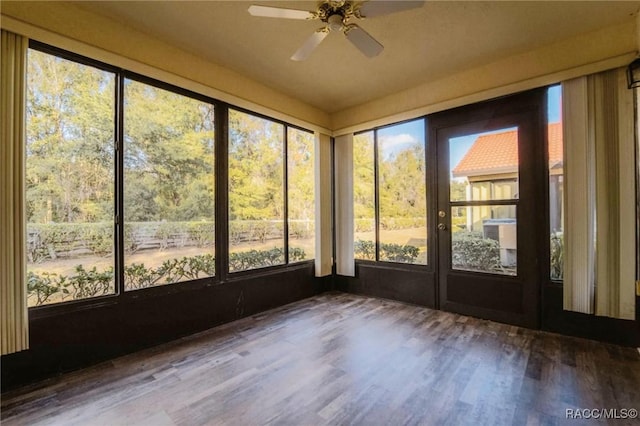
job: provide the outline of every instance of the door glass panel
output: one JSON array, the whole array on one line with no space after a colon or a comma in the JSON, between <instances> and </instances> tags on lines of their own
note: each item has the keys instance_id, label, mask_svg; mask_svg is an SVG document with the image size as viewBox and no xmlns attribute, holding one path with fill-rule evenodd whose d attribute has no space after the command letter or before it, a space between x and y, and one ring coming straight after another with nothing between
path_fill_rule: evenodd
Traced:
<instances>
[{"instance_id":1,"label":"door glass panel","mask_svg":"<svg viewBox=\"0 0 640 426\"><path fill-rule=\"evenodd\" d=\"M517 226L516 205L508 205L492 206L486 205L462 206L451 207L452 223L452 236L451 249L452 269L508 275L517 275Z\"/></svg>"},{"instance_id":2,"label":"door glass panel","mask_svg":"<svg viewBox=\"0 0 640 426\"><path fill-rule=\"evenodd\" d=\"M449 155L451 175L450 180L450 201L480 201L518 199L518 128L508 128L496 131L476 134L449 139Z\"/></svg>"}]
</instances>

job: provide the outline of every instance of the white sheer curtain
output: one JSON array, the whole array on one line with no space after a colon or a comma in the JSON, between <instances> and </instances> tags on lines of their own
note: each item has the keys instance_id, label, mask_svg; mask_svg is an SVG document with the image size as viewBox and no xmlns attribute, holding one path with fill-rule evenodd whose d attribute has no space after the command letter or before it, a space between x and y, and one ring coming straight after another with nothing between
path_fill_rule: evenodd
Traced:
<instances>
[{"instance_id":1,"label":"white sheer curtain","mask_svg":"<svg viewBox=\"0 0 640 426\"><path fill-rule=\"evenodd\" d=\"M315 252L315 277L321 277L331 275L333 259L332 256L332 243L331 220L332 220L331 201L331 137L325 134L316 133L315 138L315 191L316 195L315 208L316 233Z\"/></svg>"},{"instance_id":2,"label":"white sheer curtain","mask_svg":"<svg viewBox=\"0 0 640 426\"><path fill-rule=\"evenodd\" d=\"M335 183L336 205L336 271L338 275L349 276L355 276L354 243L354 221L353 178L353 134L341 135L335 139Z\"/></svg>"},{"instance_id":3,"label":"white sheer curtain","mask_svg":"<svg viewBox=\"0 0 640 426\"><path fill-rule=\"evenodd\" d=\"M633 94L626 87L624 69L620 68L563 82L563 119L565 155L565 260L564 309L574 311L624 319L635 319L635 214L634 139Z\"/></svg>"},{"instance_id":4,"label":"white sheer curtain","mask_svg":"<svg viewBox=\"0 0 640 426\"><path fill-rule=\"evenodd\" d=\"M0 57L1 67L0 79L1 83L0 161L0 340L2 355L28 349L28 314L25 283L25 207L24 192L25 108L26 62L28 39L18 35L2 30L1 35Z\"/></svg>"}]
</instances>

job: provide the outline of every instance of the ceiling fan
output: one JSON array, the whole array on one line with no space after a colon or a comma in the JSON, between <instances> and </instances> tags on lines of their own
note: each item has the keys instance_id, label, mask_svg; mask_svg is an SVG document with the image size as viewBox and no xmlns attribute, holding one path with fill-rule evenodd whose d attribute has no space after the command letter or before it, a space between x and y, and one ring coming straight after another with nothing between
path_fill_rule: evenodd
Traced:
<instances>
[{"instance_id":1,"label":"ceiling fan","mask_svg":"<svg viewBox=\"0 0 640 426\"><path fill-rule=\"evenodd\" d=\"M349 22L353 19L369 18L421 7L425 1L382 1L372 0L364 2L359 2L348 0L322 0L315 11L309 11L257 5L250 6L248 10L251 15L262 17L308 20L319 20L327 24L311 35L297 51L290 58L295 61L302 61L308 58L330 32L342 31L348 40L367 57L374 57L381 53L384 48L380 43L355 23Z\"/></svg>"}]
</instances>

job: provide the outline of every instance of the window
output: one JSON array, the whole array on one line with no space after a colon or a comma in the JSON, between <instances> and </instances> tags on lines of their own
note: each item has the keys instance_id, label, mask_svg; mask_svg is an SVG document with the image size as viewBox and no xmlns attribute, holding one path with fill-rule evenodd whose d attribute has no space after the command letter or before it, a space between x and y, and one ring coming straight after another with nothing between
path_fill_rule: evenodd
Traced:
<instances>
[{"instance_id":1,"label":"window","mask_svg":"<svg viewBox=\"0 0 640 426\"><path fill-rule=\"evenodd\" d=\"M313 133L289 127L287 141L288 185L288 205L289 261L293 262L315 258L315 201L314 154L315 138Z\"/></svg>"},{"instance_id":2,"label":"window","mask_svg":"<svg viewBox=\"0 0 640 426\"><path fill-rule=\"evenodd\" d=\"M379 260L423 264L427 263L426 201L425 130L424 120L418 120L384 128L377 131L378 154L379 222Z\"/></svg>"},{"instance_id":3,"label":"window","mask_svg":"<svg viewBox=\"0 0 640 426\"><path fill-rule=\"evenodd\" d=\"M213 276L215 271L214 216L215 185L214 178L214 107L210 104L136 81L126 79L124 93L124 216L125 257L124 276L126 290L131 290Z\"/></svg>"},{"instance_id":4,"label":"window","mask_svg":"<svg viewBox=\"0 0 640 426\"><path fill-rule=\"evenodd\" d=\"M306 130L218 104L215 100L33 41L28 56L26 169L27 285L29 307L104 296L121 296L134 289L137 297L143 289L187 282L211 283L225 280L227 273L312 260L315 255L315 134ZM222 205L228 206L228 224L216 227L216 216ZM228 152L228 162L216 162L216 151ZM228 191L217 192L226 179L215 180L217 176L228 177ZM228 116L228 123L216 122L216 116ZM227 123L229 132L223 135L218 130Z\"/></svg>"},{"instance_id":5,"label":"window","mask_svg":"<svg viewBox=\"0 0 640 426\"><path fill-rule=\"evenodd\" d=\"M375 242L376 238L375 205L374 132L370 131L353 136L353 166L354 174L353 181L354 203L354 255L356 259L375 260L376 256Z\"/></svg>"},{"instance_id":6,"label":"window","mask_svg":"<svg viewBox=\"0 0 640 426\"><path fill-rule=\"evenodd\" d=\"M355 221L354 250L356 259L375 260L404 263L427 264L426 181L425 144L425 120L420 119L359 134L354 136L354 215Z\"/></svg>"},{"instance_id":7,"label":"window","mask_svg":"<svg viewBox=\"0 0 640 426\"><path fill-rule=\"evenodd\" d=\"M113 120L115 112L115 74L32 49L28 53L27 83L26 154L27 284L29 306L33 306L87 298L115 293L114 264L114 185L115 131Z\"/></svg>"},{"instance_id":8,"label":"window","mask_svg":"<svg viewBox=\"0 0 640 426\"><path fill-rule=\"evenodd\" d=\"M563 280L564 261L563 254L564 250L563 225L564 218L563 183L563 136L561 110L562 95L561 86L554 86L548 89L548 145L549 167L549 192L550 244L550 275L552 280Z\"/></svg>"},{"instance_id":9,"label":"window","mask_svg":"<svg viewBox=\"0 0 640 426\"><path fill-rule=\"evenodd\" d=\"M284 195L284 142L285 128L282 124L235 110L229 110L229 271L233 272L281 264L285 264L285 249L284 226L285 212Z\"/></svg>"}]
</instances>

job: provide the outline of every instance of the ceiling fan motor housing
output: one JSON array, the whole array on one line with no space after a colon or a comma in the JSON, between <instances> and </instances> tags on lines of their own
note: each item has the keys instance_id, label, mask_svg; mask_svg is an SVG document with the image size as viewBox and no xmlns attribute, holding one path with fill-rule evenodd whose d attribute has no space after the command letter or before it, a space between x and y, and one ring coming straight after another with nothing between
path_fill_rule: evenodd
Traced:
<instances>
[{"instance_id":1,"label":"ceiling fan motor housing","mask_svg":"<svg viewBox=\"0 0 640 426\"><path fill-rule=\"evenodd\" d=\"M336 13L336 14L331 15L327 20L328 25L331 31L338 31L342 29L343 25L343 19L345 19L341 15Z\"/></svg>"}]
</instances>

